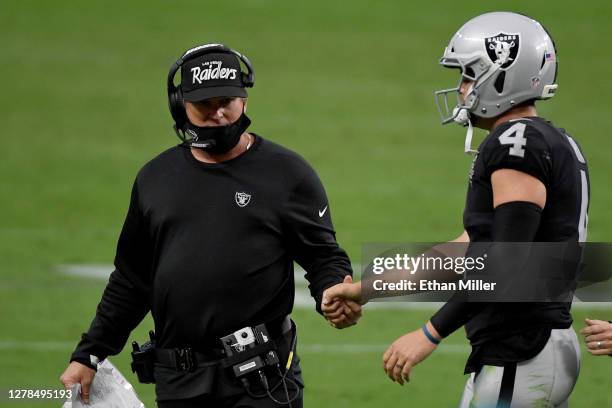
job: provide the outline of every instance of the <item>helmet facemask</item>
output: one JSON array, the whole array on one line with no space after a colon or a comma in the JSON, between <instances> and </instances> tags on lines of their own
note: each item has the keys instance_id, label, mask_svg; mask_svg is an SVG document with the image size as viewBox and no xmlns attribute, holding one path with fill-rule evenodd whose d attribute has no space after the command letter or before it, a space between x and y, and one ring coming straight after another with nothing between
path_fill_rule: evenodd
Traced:
<instances>
[{"instance_id":1,"label":"helmet facemask","mask_svg":"<svg viewBox=\"0 0 612 408\"><path fill-rule=\"evenodd\" d=\"M466 136L464 149L465 153L473 154L478 152L471 148L471 144L473 133L473 128L471 115L473 115L473 109L477 106L479 98L478 89L481 85L491 78L494 73L498 71L501 64L495 63L491 63L486 56L479 52L468 54L460 54L448 51L448 47L439 63L445 67L459 69L461 74L456 87L440 90L434 92L436 105L443 124L447 124L453 122L468 127ZM465 79L470 80L471 84L466 93L461 96L461 85ZM449 104L449 95L454 94L456 98L456 105L451 108Z\"/></svg>"},{"instance_id":2,"label":"helmet facemask","mask_svg":"<svg viewBox=\"0 0 612 408\"><path fill-rule=\"evenodd\" d=\"M448 51L448 47L439 63L445 67L458 69L462 72L456 87L440 90L434 92L436 105L443 124L455 122L465 125L467 124L464 118L466 114L460 114L461 110L473 113L473 109L477 106L479 98L478 89L487 81L499 70L502 63L498 62L492 64L485 53L477 52L470 54L460 54ZM460 88L464 79L468 79L473 83L470 91L465 94L462 101L460 95ZM456 100L456 105L451 108L448 101L449 95L454 93Z\"/></svg>"}]
</instances>

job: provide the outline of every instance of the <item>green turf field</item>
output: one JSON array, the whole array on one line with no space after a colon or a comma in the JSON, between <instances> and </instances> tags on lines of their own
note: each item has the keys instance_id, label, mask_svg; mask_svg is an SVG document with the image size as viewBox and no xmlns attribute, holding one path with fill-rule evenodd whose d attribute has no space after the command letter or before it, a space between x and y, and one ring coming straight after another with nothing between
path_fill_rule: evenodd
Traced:
<instances>
[{"instance_id":1,"label":"green turf field","mask_svg":"<svg viewBox=\"0 0 612 408\"><path fill-rule=\"evenodd\" d=\"M519 1L497 5L491 2L321 1L111 1L107 2L4 0L0 2L0 74L3 79L0 101L0 388L60 388L58 379L81 332L87 328L104 287L104 281L64 276L56 266L66 264L111 264L135 173L146 161L178 141L171 130L165 92L166 71L183 50L197 43L221 41L247 54L257 70L256 86L250 93L249 111L253 131L302 153L318 171L327 189L339 241L358 263L363 242L421 242L445 240L459 235L470 158L462 153L464 130L456 126L440 127L432 91L456 85L457 78L436 64L454 30L470 17L500 7L530 14L546 25L557 42L560 67L558 97L539 106L540 114L563 126L580 142L590 164L592 191L589 218L589 241L612 241L612 194L610 190L612 125L608 118L611 90L609 40L612 36L612 5L605 0L580 2ZM335 332L314 311L299 309L294 315L300 327L307 407L451 407L457 404L465 379L462 375L464 338L457 332L427 361L415 369L411 383L403 387L391 383L382 372L381 357L385 347L402 334L417 327L430 316L431 311L367 310L359 327ZM612 407L610 389L611 359L583 355L581 375L571 401L575 407ZM612 310L578 310L574 316L579 329L585 316L612 318ZM155 407L153 387L134 384L147 407ZM128 348L112 360L128 375ZM132 337L142 340L151 324L148 317ZM31 402L10 403L0 395L0 406L31 406ZM59 401L34 406L60 406Z\"/></svg>"}]
</instances>

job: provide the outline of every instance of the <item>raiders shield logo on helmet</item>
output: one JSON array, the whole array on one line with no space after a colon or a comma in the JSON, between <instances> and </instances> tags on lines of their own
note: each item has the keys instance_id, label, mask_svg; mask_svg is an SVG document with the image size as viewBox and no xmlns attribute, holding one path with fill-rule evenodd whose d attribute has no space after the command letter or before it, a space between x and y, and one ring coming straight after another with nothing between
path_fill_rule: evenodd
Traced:
<instances>
[{"instance_id":1,"label":"raiders shield logo on helmet","mask_svg":"<svg viewBox=\"0 0 612 408\"><path fill-rule=\"evenodd\" d=\"M501 69L507 69L515 62L519 49L520 39L518 34L510 34L500 33L494 36L485 38L485 47L488 55L492 62L496 63L497 62L501 64Z\"/></svg>"},{"instance_id":2,"label":"raiders shield logo on helmet","mask_svg":"<svg viewBox=\"0 0 612 408\"><path fill-rule=\"evenodd\" d=\"M243 192L236 192L235 195L235 200L236 204L240 207L244 207L248 205L250 201L251 197L251 195Z\"/></svg>"}]
</instances>

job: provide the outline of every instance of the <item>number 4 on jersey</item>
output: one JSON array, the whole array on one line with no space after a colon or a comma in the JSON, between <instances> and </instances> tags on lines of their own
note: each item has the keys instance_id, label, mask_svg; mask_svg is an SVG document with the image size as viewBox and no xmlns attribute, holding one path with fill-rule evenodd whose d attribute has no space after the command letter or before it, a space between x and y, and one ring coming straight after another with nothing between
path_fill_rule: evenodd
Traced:
<instances>
[{"instance_id":1,"label":"number 4 on jersey","mask_svg":"<svg viewBox=\"0 0 612 408\"><path fill-rule=\"evenodd\" d=\"M519 157L523 158L525 153L525 146L527 142L526 138L524 136L526 125L525 123L517 123L509 128L499 136L499 140L502 145L512 145L509 150L510 155Z\"/></svg>"}]
</instances>

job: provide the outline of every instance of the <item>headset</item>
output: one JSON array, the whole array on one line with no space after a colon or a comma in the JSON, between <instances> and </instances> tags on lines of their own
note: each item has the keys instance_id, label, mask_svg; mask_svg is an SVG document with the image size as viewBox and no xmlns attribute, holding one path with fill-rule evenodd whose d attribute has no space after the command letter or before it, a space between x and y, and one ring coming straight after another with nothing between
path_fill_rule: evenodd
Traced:
<instances>
[{"instance_id":1,"label":"headset","mask_svg":"<svg viewBox=\"0 0 612 408\"><path fill-rule=\"evenodd\" d=\"M255 72L252 65L248 58L242 54L222 44L211 43L194 47L184 52L182 56L172 65L169 71L167 81L168 102L170 112L175 123L173 127L179 137L185 142L185 137L179 133L187 121L187 117L185 109L181 85L174 86L174 78L176 73L186 61L206 54L218 52L232 54L239 58L247 69L246 73L241 71L241 79L244 87L254 87Z\"/></svg>"}]
</instances>

